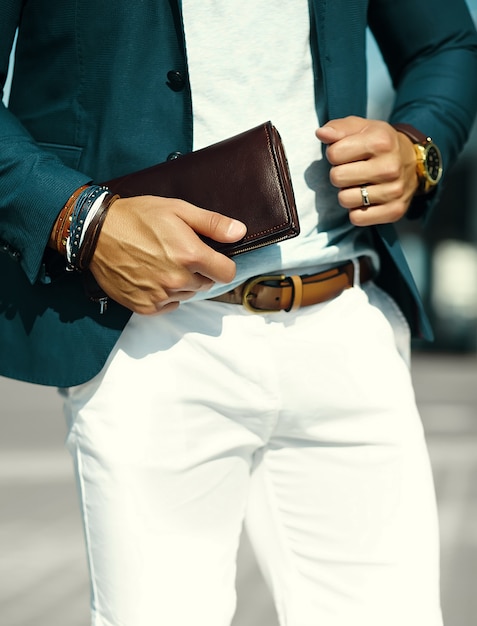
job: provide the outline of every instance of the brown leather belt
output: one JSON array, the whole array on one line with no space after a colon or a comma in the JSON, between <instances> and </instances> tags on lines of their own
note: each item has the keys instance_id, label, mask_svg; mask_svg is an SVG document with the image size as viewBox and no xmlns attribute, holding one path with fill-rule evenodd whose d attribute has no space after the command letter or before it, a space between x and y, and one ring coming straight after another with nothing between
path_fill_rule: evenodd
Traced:
<instances>
[{"instance_id":1,"label":"brown leather belt","mask_svg":"<svg viewBox=\"0 0 477 626\"><path fill-rule=\"evenodd\" d=\"M261 313L274 312L282 310L289 311L305 306L321 303L336 297L344 291L354 285L355 264L351 260L343 265L315 274L299 276L271 275L263 275L252 278L231 290L210 300L242 305L248 310L255 313ZM358 261L360 273L359 282L363 283L371 279L373 275L373 270L368 257L360 257Z\"/></svg>"}]
</instances>

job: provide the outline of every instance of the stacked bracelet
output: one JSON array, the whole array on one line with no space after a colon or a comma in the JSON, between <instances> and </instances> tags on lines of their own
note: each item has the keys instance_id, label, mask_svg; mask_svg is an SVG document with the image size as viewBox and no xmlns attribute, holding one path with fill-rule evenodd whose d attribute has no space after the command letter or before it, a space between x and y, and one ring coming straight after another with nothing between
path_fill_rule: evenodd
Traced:
<instances>
[{"instance_id":1,"label":"stacked bracelet","mask_svg":"<svg viewBox=\"0 0 477 626\"><path fill-rule=\"evenodd\" d=\"M88 269L94 254L100 233L111 204L120 197L111 193L107 187L96 185L84 185L72 194L58 216L50 237L49 246L67 258L66 270L82 272ZM86 292L92 301L99 302L101 315L107 310L108 297L95 282L91 274L87 272L82 276ZM94 283L94 293L90 286L90 282Z\"/></svg>"}]
</instances>

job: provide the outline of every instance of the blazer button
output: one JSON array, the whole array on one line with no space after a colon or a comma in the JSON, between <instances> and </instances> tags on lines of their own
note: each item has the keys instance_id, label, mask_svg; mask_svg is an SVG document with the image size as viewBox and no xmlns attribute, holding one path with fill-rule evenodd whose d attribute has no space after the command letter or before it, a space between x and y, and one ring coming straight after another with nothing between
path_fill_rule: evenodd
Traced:
<instances>
[{"instance_id":1,"label":"blazer button","mask_svg":"<svg viewBox=\"0 0 477 626\"><path fill-rule=\"evenodd\" d=\"M168 81L167 84L173 91L178 92L183 90L185 86L185 81L184 77L180 71L172 70L167 73L167 77Z\"/></svg>"},{"instance_id":2,"label":"blazer button","mask_svg":"<svg viewBox=\"0 0 477 626\"><path fill-rule=\"evenodd\" d=\"M175 152L170 153L167 158L167 161L171 161L176 159L182 156L183 153L179 151L175 151Z\"/></svg>"},{"instance_id":3,"label":"blazer button","mask_svg":"<svg viewBox=\"0 0 477 626\"><path fill-rule=\"evenodd\" d=\"M11 245L4 241L0 241L0 251L6 253L11 258L16 261L20 261L21 259L21 253L13 248Z\"/></svg>"}]
</instances>

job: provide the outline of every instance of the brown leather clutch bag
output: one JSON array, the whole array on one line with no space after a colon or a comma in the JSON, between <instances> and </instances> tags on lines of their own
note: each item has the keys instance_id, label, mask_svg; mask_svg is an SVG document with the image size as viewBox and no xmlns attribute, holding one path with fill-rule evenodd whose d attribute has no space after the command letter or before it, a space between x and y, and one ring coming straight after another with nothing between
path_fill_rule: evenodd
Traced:
<instances>
[{"instance_id":1,"label":"brown leather clutch bag","mask_svg":"<svg viewBox=\"0 0 477 626\"><path fill-rule=\"evenodd\" d=\"M157 165L105 182L111 191L123 197L142 195L152 195L182 199L202 208L212 210L240 220L247 225L247 235L237 243L227 244L206 240L214 249L231 256L297 236L299 232L299 224L291 180L284 148L278 132L270 121L228 139Z\"/></svg>"}]
</instances>

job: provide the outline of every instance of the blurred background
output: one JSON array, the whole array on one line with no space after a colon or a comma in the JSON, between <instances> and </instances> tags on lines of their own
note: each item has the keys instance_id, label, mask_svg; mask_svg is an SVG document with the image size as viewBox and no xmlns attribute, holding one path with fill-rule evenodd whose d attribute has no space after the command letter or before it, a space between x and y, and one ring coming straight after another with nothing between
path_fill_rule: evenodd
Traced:
<instances>
[{"instance_id":1,"label":"blurred background","mask_svg":"<svg viewBox=\"0 0 477 626\"><path fill-rule=\"evenodd\" d=\"M441 205L423 231L420 223L404 222L399 228L405 251L431 316L437 339L433 345L414 344L412 369L417 398L425 427L435 478L441 528L442 602L447 626L476 626L477 609L477 386L477 131L477 125L460 160L453 168L442 196ZM60 397L54 389L25 384L0 377L0 626L88 626L88 585L81 526L70 461L63 445L65 432ZM278 626L271 599L258 570L245 534L240 549L237 579L238 607L233 626ZM370 116L385 118L393 95L375 43L369 38L370 83ZM468 0L470 9L477 17L477 0Z\"/></svg>"}]
</instances>

